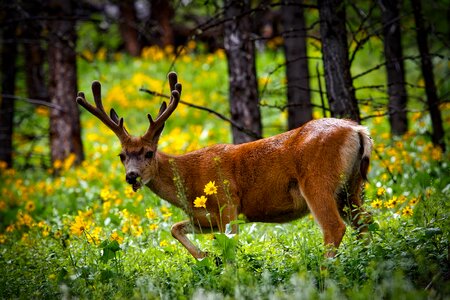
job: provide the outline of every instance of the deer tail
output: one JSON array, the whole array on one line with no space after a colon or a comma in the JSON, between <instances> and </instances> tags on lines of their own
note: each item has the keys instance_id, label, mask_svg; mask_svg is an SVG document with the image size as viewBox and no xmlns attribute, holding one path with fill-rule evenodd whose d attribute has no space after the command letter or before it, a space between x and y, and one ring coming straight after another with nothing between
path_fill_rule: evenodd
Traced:
<instances>
[{"instance_id":1,"label":"deer tail","mask_svg":"<svg viewBox=\"0 0 450 300\"><path fill-rule=\"evenodd\" d=\"M358 129L358 133L360 141L360 153L361 157L359 169L361 177L364 179L362 180L368 181L367 175L369 166L372 149L373 144L371 139L367 128L359 125Z\"/></svg>"}]
</instances>

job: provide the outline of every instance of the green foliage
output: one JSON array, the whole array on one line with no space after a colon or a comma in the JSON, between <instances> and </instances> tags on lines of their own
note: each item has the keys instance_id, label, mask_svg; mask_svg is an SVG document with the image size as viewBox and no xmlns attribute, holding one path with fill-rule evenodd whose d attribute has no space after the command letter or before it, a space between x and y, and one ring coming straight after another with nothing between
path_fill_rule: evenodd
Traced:
<instances>
[{"instance_id":1,"label":"green foliage","mask_svg":"<svg viewBox=\"0 0 450 300\"><path fill-rule=\"evenodd\" d=\"M191 236L193 240L212 255L200 261L195 261L182 246L170 236L170 225L187 218L179 209L169 206L146 189L134 194L123 179L123 169L117 156L120 147L113 134L89 114L82 114L86 161L82 166L73 167L73 158L55 164L50 170L40 169L19 170L2 168L0 177L0 272L0 298L25 298L142 299L235 298L258 299L442 299L450 297L449 236L449 200L450 195L449 156L432 146L426 132L430 130L430 120L423 113L410 113L412 129L405 137L393 139L389 136L386 119L381 115L368 120L366 124L371 130L378 156L374 152L365 197L367 210L371 211L376 223L369 227L369 233L361 239L349 227L335 259L325 259L322 235L311 216L288 224L241 224L239 236L229 232ZM117 60L105 61L97 57L95 65L80 60L80 87L90 98L89 87L92 80L101 79L104 90L104 103L107 108L115 106L133 135L143 134L148 125L145 112L156 113L161 100L138 91L140 86L168 94L165 76L169 70L171 55L159 49L147 49L142 58L136 59L124 56ZM204 55L183 54L175 66L183 85L183 99L228 114L226 64L222 52ZM167 123L160 144L160 150L171 153L179 153L216 143L230 141L228 126L208 114L180 105L175 114ZM268 51L258 57L258 72L270 91L280 88L284 70L268 75L270 62L282 60L281 53ZM267 136L284 130L285 114L263 107ZM263 94L263 100L275 104L283 97L282 93ZM363 112L367 115L374 114L373 107L367 106ZM38 145L42 155L49 151L44 145ZM61 169L60 176L52 175L53 168ZM45 122L45 111L35 116ZM443 107L445 120L449 117L448 107ZM17 150L28 146L17 144ZM411 103L416 108L422 103Z\"/></svg>"}]
</instances>

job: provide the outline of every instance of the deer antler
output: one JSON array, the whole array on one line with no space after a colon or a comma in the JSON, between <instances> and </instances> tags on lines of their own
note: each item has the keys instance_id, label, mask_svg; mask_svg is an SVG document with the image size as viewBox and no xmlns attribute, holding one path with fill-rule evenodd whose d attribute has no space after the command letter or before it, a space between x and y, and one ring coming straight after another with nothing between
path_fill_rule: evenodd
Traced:
<instances>
[{"instance_id":1,"label":"deer antler","mask_svg":"<svg viewBox=\"0 0 450 300\"><path fill-rule=\"evenodd\" d=\"M149 113L148 116L150 125L146 132L142 137L142 139L151 142L156 140L157 141L164 127L165 122L174 111L176 108L179 102L182 89L182 85L177 82L177 76L175 72L169 72L168 76L171 94L169 105L164 102L162 103L157 117L155 122Z\"/></svg>"},{"instance_id":2,"label":"deer antler","mask_svg":"<svg viewBox=\"0 0 450 300\"><path fill-rule=\"evenodd\" d=\"M130 136L123 124L124 122L123 118L119 118L117 114L114 109L111 109L109 117L104 109L101 98L101 85L99 81L94 81L92 84L92 91L94 98L95 103L95 107L87 101L83 92L79 92L76 101L87 110L94 115L113 131L119 139L122 144L126 143L130 138Z\"/></svg>"}]
</instances>

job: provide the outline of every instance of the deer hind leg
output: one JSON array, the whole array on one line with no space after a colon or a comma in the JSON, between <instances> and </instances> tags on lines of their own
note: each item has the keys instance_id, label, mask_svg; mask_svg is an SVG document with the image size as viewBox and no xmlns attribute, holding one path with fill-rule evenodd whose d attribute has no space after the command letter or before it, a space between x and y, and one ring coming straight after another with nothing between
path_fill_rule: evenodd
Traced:
<instances>
[{"instance_id":1,"label":"deer hind leg","mask_svg":"<svg viewBox=\"0 0 450 300\"><path fill-rule=\"evenodd\" d=\"M328 187L315 189L312 185L305 184L301 189L302 194L306 201L308 206L316 221L323 231L324 243L327 248L325 255L327 257L335 257L335 251L339 246L345 233L346 227L339 213L334 193L332 193Z\"/></svg>"},{"instance_id":2,"label":"deer hind leg","mask_svg":"<svg viewBox=\"0 0 450 300\"><path fill-rule=\"evenodd\" d=\"M339 210L342 216L354 229L358 231L360 236L368 231L368 225L372 223L373 221L371 214L362 207L362 203L361 196L363 180L358 176L348 181L348 183L344 186L342 188L338 195Z\"/></svg>"},{"instance_id":3,"label":"deer hind leg","mask_svg":"<svg viewBox=\"0 0 450 300\"><path fill-rule=\"evenodd\" d=\"M206 257L207 253L200 250L187 238L186 234L191 233L200 233L195 226L193 226L190 220L186 220L177 223L172 226L171 230L172 236L180 242L189 252L192 256L198 260L200 260Z\"/></svg>"}]
</instances>

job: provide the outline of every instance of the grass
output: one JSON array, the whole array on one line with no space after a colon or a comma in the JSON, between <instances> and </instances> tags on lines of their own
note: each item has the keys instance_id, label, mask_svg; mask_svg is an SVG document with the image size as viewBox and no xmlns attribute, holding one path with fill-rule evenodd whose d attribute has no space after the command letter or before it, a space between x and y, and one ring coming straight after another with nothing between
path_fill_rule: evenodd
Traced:
<instances>
[{"instance_id":1,"label":"grass","mask_svg":"<svg viewBox=\"0 0 450 300\"><path fill-rule=\"evenodd\" d=\"M33 108L21 102L18 114L33 111L16 132L17 166L24 166L24 154L33 150L28 162L35 166L44 165L50 168L8 169L1 167L0 198L0 298L14 298L153 299L224 298L265 299L442 299L450 297L449 232L449 200L450 193L449 156L433 146L427 134L431 125L426 112L409 113L411 129L403 138L390 138L386 118L382 116L370 119L364 124L370 128L378 155L374 153L368 183L365 190L365 205L374 215L376 224L370 228L368 241L358 240L354 231L348 229L335 259L325 259L321 232L310 216L284 225L254 224L240 225L240 235L210 234L193 236L196 243L213 255L201 261L195 261L182 246L170 236L170 225L186 218L183 212L159 199L147 189L134 194L124 181L123 169L117 156L120 146L114 135L87 113L82 113L83 137L87 160L80 166L74 167L72 157L51 167L45 158L49 151L46 140L35 141L32 146L25 136L47 130L48 111L43 107ZM92 53L93 62L79 61L80 87L90 97L90 82L98 78L103 84L104 105L116 108L133 135L143 134L147 127L146 112L156 113L161 100L138 91L142 87L167 93L166 75L171 64L166 52L153 48L145 50L142 59L135 59L125 56L109 61ZM208 55L185 53L174 66L183 85L183 100L210 107L227 115L227 92L226 64L223 52ZM160 142L160 150L170 153L181 153L216 143L231 141L228 125L208 114L181 105L168 122ZM283 70L272 72L274 63L283 61L281 53L270 51L258 57L260 84L267 83L267 91L263 96L264 101L274 104L282 100ZM273 109L263 108L265 136L284 131L286 114ZM368 105L361 107L364 115L374 114L373 108ZM377 81L383 76L382 71L371 74L370 80ZM443 105L444 118L449 125L449 107ZM55 167L63 171L56 177L53 172ZM421 103L411 103L411 107L420 108ZM314 101L320 101L315 94Z\"/></svg>"}]
</instances>

